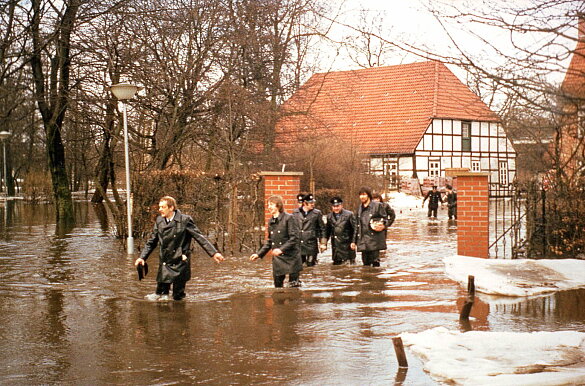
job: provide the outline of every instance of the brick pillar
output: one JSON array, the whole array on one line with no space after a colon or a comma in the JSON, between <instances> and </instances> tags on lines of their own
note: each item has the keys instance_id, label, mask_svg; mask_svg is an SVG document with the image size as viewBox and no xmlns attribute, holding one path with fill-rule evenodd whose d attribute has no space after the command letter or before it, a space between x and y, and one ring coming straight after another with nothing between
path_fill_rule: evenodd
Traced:
<instances>
[{"instance_id":1,"label":"brick pillar","mask_svg":"<svg viewBox=\"0 0 585 386\"><path fill-rule=\"evenodd\" d=\"M264 225L266 224L270 216L270 215L267 211L266 200L273 195L278 195L283 198L285 211L291 213L294 209L298 207L296 196L300 191L300 177L304 174L301 172L268 172L266 171L258 173L264 178L264 189L265 217Z\"/></svg>"},{"instance_id":2,"label":"brick pillar","mask_svg":"<svg viewBox=\"0 0 585 386\"><path fill-rule=\"evenodd\" d=\"M458 255L485 258L489 258L489 212L488 189L488 173L468 172L461 172L456 174L457 180L457 248Z\"/></svg>"}]
</instances>

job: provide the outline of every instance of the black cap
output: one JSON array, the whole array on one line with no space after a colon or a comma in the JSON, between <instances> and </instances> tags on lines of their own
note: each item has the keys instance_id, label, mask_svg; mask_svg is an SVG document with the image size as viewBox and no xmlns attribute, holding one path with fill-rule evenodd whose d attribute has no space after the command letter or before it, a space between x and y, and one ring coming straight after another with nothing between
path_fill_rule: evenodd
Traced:
<instances>
[{"instance_id":1,"label":"black cap","mask_svg":"<svg viewBox=\"0 0 585 386\"><path fill-rule=\"evenodd\" d=\"M342 198L335 196L337 197L333 197L330 201L333 206L339 205L343 203L343 202Z\"/></svg>"},{"instance_id":2,"label":"black cap","mask_svg":"<svg viewBox=\"0 0 585 386\"><path fill-rule=\"evenodd\" d=\"M303 197L303 202L311 203L315 202L314 196L312 194L308 194Z\"/></svg>"},{"instance_id":3,"label":"black cap","mask_svg":"<svg viewBox=\"0 0 585 386\"><path fill-rule=\"evenodd\" d=\"M297 201L299 204L303 202L304 194L300 193L298 195L297 193L296 199L297 197Z\"/></svg>"}]
</instances>

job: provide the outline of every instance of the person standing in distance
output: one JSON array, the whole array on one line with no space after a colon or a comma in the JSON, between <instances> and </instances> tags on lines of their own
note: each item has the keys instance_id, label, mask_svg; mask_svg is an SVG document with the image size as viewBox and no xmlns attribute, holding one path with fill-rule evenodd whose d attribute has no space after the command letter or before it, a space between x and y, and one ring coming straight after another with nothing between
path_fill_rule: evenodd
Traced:
<instances>
[{"instance_id":1,"label":"person standing in distance","mask_svg":"<svg viewBox=\"0 0 585 386\"><path fill-rule=\"evenodd\" d=\"M301 209L292 214L298 220L300 229L300 250L302 262L309 266L314 266L317 262L317 256L319 252L323 252L326 248L325 229L322 212L315 208L315 200L313 194L306 194L303 199L303 205Z\"/></svg>"},{"instance_id":2,"label":"person standing in distance","mask_svg":"<svg viewBox=\"0 0 585 386\"><path fill-rule=\"evenodd\" d=\"M351 264L355 264L356 252L351 247L354 232L356 227L354 213L343 208L343 200L339 197L334 197L330 200L331 204L331 211L327 216L327 221L325 229L325 240L331 239L332 257L334 265L339 265L348 260Z\"/></svg>"},{"instance_id":3,"label":"person standing in distance","mask_svg":"<svg viewBox=\"0 0 585 386\"><path fill-rule=\"evenodd\" d=\"M285 212L282 197L278 196L270 196L267 201L267 209L271 216L268 222L268 236L264 243L258 251L250 256L250 261L254 261L265 256L270 251L272 251L272 261L274 284L276 288L282 287L287 273L289 276L289 285L292 287L298 287L302 284L299 279L302 268L302 264L298 246L299 242L299 225L297 220L290 214Z\"/></svg>"},{"instance_id":4,"label":"person standing in distance","mask_svg":"<svg viewBox=\"0 0 585 386\"><path fill-rule=\"evenodd\" d=\"M353 241L351 248L362 253L362 260L364 265L376 267L380 267L380 250L387 250L386 241L384 230L387 224L387 215L385 210L380 202L372 201L372 193L370 187L363 187L358 191L361 204L356 212L356 228L354 232Z\"/></svg>"},{"instance_id":5,"label":"person standing in distance","mask_svg":"<svg viewBox=\"0 0 585 386\"><path fill-rule=\"evenodd\" d=\"M451 185L446 185L446 191L447 189L445 200L447 202L448 212L448 216L449 220L454 219L452 218L457 219L457 194L453 189Z\"/></svg>"},{"instance_id":6,"label":"person standing in distance","mask_svg":"<svg viewBox=\"0 0 585 386\"><path fill-rule=\"evenodd\" d=\"M159 215L156 219L153 230L139 258L135 260L135 265L143 265L156 246L160 244L159 266L157 276L157 286L154 294L147 295L147 300L169 300L169 292L172 284L172 294L174 300L181 300L186 296L185 291L186 282L191 278L190 260L191 254L191 240L195 239L208 255L218 263L225 259L203 235L194 222L191 216L181 213L177 208L175 198L168 196L164 196L159 201Z\"/></svg>"},{"instance_id":7,"label":"person standing in distance","mask_svg":"<svg viewBox=\"0 0 585 386\"><path fill-rule=\"evenodd\" d=\"M441 193L437 190L437 186L433 185L431 190L427 193L423 200L422 205L424 206L425 201L429 198L428 209L428 218L434 217L436 220L437 216L437 212L439 204L444 202L441 197Z\"/></svg>"}]
</instances>

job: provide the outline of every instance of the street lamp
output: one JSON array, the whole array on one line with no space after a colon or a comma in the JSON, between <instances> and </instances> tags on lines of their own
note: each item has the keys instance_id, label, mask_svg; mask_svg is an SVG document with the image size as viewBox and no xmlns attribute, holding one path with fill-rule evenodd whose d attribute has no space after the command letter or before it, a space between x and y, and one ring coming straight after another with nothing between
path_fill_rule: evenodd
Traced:
<instances>
[{"instance_id":1,"label":"street lamp","mask_svg":"<svg viewBox=\"0 0 585 386\"><path fill-rule=\"evenodd\" d=\"M130 175L129 152L128 132L127 123L127 113L125 100L133 98L138 90L140 89L138 86L127 83L120 83L111 86L110 89L116 98L122 102L123 108L123 124L124 132L125 154L126 189L127 199L127 217L128 227L127 250L128 255L132 255L134 252L134 242L132 228L132 209L131 194Z\"/></svg>"},{"instance_id":2,"label":"street lamp","mask_svg":"<svg viewBox=\"0 0 585 386\"><path fill-rule=\"evenodd\" d=\"M3 145L3 162L4 190L6 198L8 196L7 187L7 173L6 154L6 150L5 141L11 134L10 132L3 130L5 131L0 131L0 140L2 141Z\"/></svg>"}]
</instances>

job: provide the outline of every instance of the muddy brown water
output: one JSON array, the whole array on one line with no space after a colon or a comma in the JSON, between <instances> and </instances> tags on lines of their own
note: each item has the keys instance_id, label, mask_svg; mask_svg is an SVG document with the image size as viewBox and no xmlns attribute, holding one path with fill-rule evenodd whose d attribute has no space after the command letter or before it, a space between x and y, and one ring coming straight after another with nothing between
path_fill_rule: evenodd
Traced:
<instances>
[{"instance_id":1,"label":"muddy brown water","mask_svg":"<svg viewBox=\"0 0 585 386\"><path fill-rule=\"evenodd\" d=\"M0 384L127 384L148 385L200 384L223 385L239 384L280 385L415 385L436 384L422 369L422 363L407 351L409 370L399 372L391 338L403 332L416 332L439 326L461 330L457 316L465 294L463 289L444 275L442 257L456 253L456 224L447 220L445 211L440 212L440 221L427 222L424 211L398 211L396 223L388 233L388 252L380 268L344 265L332 266L329 251L322 255L317 266L305 269L301 275L304 285L301 289L272 289L270 262L266 261L250 263L245 256L229 256L223 264L215 264L196 247L199 257L193 260L193 278L187 285L187 299L181 302L148 302L143 298L155 288L153 271L141 283L137 280L132 261L111 234L110 226L92 205L84 202L76 204L77 221L74 229L56 230L51 206L10 202L0 210ZM471 328L478 330L505 331L568 330L585 331L585 292L581 289L528 300L501 298L478 300L472 311ZM154 272L158 259L153 255L149 261Z\"/></svg>"}]
</instances>

